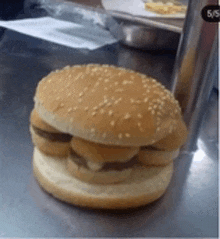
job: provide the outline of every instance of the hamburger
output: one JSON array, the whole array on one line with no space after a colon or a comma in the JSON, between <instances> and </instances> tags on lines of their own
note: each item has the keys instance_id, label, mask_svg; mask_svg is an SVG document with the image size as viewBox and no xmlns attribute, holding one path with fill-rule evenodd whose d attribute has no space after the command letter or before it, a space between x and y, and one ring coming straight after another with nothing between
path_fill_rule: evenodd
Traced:
<instances>
[{"instance_id":1,"label":"hamburger","mask_svg":"<svg viewBox=\"0 0 220 239\"><path fill-rule=\"evenodd\" d=\"M150 77L128 69L108 65L88 64L82 65L68 66L60 70L52 72L41 80L37 87L34 99L35 104L30 117L30 130L34 146L33 161L33 168L34 174L42 188L55 197L61 200L75 205L93 208L114 209L122 209L141 206L155 201L164 194L171 180L173 169L173 161L178 155L180 147L185 143L187 136L187 129L182 117L179 104L170 91L154 79Z\"/></svg>"}]
</instances>

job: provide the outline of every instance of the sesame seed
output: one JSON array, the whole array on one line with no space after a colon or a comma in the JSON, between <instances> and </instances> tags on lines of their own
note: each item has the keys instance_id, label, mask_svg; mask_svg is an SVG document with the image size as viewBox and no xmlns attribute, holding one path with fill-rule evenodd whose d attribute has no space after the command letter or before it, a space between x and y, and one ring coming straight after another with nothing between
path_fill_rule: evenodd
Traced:
<instances>
[{"instance_id":1,"label":"sesame seed","mask_svg":"<svg viewBox=\"0 0 220 239\"><path fill-rule=\"evenodd\" d=\"M115 92L123 92L125 90L120 88L118 89L116 89Z\"/></svg>"},{"instance_id":2,"label":"sesame seed","mask_svg":"<svg viewBox=\"0 0 220 239\"><path fill-rule=\"evenodd\" d=\"M111 106L113 104L109 102L106 106Z\"/></svg>"},{"instance_id":3,"label":"sesame seed","mask_svg":"<svg viewBox=\"0 0 220 239\"><path fill-rule=\"evenodd\" d=\"M128 119L132 117L131 116L129 113L126 113L126 116L125 114L124 119Z\"/></svg>"},{"instance_id":4,"label":"sesame seed","mask_svg":"<svg viewBox=\"0 0 220 239\"><path fill-rule=\"evenodd\" d=\"M60 99L59 95L57 98L56 96L56 100L60 100Z\"/></svg>"},{"instance_id":5,"label":"sesame seed","mask_svg":"<svg viewBox=\"0 0 220 239\"><path fill-rule=\"evenodd\" d=\"M141 123L139 121L138 123L138 127L141 127Z\"/></svg>"},{"instance_id":6,"label":"sesame seed","mask_svg":"<svg viewBox=\"0 0 220 239\"><path fill-rule=\"evenodd\" d=\"M157 115L160 116L158 115L162 115L160 111L157 111Z\"/></svg>"},{"instance_id":7,"label":"sesame seed","mask_svg":"<svg viewBox=\"0 0 220 239\"><path fill-rule=\"evenodd\" d=\"M92 112L91 116L92 115L93 116L97 114L97 112Z\"/></svg>"},{"instance_id":8,"label":"sesame seed","mask_svg":"<svg viewBox=\"0 0 220 239\"><path fill-rule=\"evenodd\" d=\"M115 86L116 85L120 84L118 82L114 82Z\"/></svg>"},{"instance_id":9,"label":"sesame seed","mask_svg":"<svg viewBox=\"0 0 220 239\"><path fill-rule=\"evenodd\" d=\"M75 112L78 108L79 107L74 107L73 109Z\"/></svg>"},{"instance_id":10,"label":"sesame seed","mask_svg":"<svg viewBox=\"0 0 220 239\"><path fill-rule=\"evenodd\" d=\"M157 132L161 130L160 126L159 128L158 126L156 130Z\"/></svg>"},{"instance_id":11,"label":"sesame seed","mask_svg":"<svg viewBox=\"0 0 220 239\"><path fill-rule=\"evenodd\" d=\"M106 111L104 109L100 109L100 113L102 114Z\"/></svg>"},{"instance_id":12,"label":"sesame seed","mask_svg":"<svg viewBox=\"0 0 220 239\"><path fill-rule=\"evenodd\" d=\"M113 116L113 111L111 109L109 112L110 117L112 114Z\"/></svg>"},{"instance_id":13,"label":"sesame seed","mask_svg":"<svg viewBox=\"0 0 220 239\"><path fill-rule=\"evenodd\" d=\"M82 91L79 95L79 97L83 96L84 93Z\"/></svg>"},{"instance_id":14,"label":"sesame seed","mask_svg":"<svg viewBox=\"0 0 220 239\"><path fill-rule=\"evenodd\" d=\"M68 93L67 96L71 96L72 94L73 93Z\"/></svg>"},{"instance_id":15,"label":"sesame seed","mask_svg":"<svg viewBox=\"0 0 220 239\"><path fill-rule=\"evenodd\" d=\"M122 97L121 97L117 100L120 101L122 100Z\"/></svg>"},{"instance_id":16,"label":"sesame seed","mask_svg":"<svg viewBox=\"0 0 220 239\"><path fill-rule=\"evenodd\" d=\"M128 138L131 136L129 135L131 134L127 133L124 135Z\"/></svg>"},{"instance_id":17,"label":"sesame seed","mask_svg":"<svg viewBox=\"0 0 220 239\"><path fill-rule=\"evenodd\" d=\"M109 82L109 79L105 79L104 81L105 83Z\"/></svg>"},{"instance_id":18,"label":"sesame seed","mask_svg":"<svg viewBox=\"0 0 220 239\"><path fill-rule=\"evenodd\" d=\"M145 103L148 102L148 98L145 98L144 101Z\"/></svg>"},{"instance_id":19,"label":"sesame seed","mask_svg":"<svg viewBox=\"0 0 220 239\"><path fill-rule=\"evenodd\" d=\"M119 135L118 133L118 137L120 140L123 136L121 132Z\"/></svg>"},{"instance_id":20,"label":"sesame seed","mask_svg":"<svg viewBox=\"0 0 220 239\"><path fill-rule=\"evenodd\" d=\"M68 113L69 113L74 109L70 108L68 109Z\"/></svg>"},{"instance_id":21,"label":"sesame seed","mask_svg":"<svg viewBox=\"0 0 220 239\"><path fill-rule=\"evenodd\" d=\"M97 72L98 70L98 68L96 67L92 69L93 72Z\"/></svg>"},{"instance_id":22,"label":"sesame seed","mask_svg":"<svg viewBox=\"0 0 220 239\"><path fill-rule=\"evenodd\" d=\"M95 129L93 127L91 130L91 133L94 133L95 131Z\"/></svg>"},{"instance_id":23,"label":"sesame seed","mask_svg":"<svg viewBox=\"0 0 220 239\"><path fill-rule=\"evenodd\" d=\"M133 103L135 102L133 98L130 98L130 102Z\"/></svg>"},{"instance_id":24,"label":"sesame seed","mask_svg":"<svg viewBox=\"0 0 220 239\"><path fill-rule=\"evenodd\" d=\"M97 110L99 108L96 106L92 108L94 109L92 110Z\"/></svg>"},{"instance_id":25,"label":"sesame seed","mask_svg":"<svg viewBox=\"0 0 220 239\"><path fill-rule=\"evenodd\" d=\"M116 125L115 124L115 121L111 121L110 124L112 126Z\"/></svg>"},{"instance_id":26,"label":"sesame seed","mask_svg":"<svg viewBox=\"0 0 220 239\"><path fill-rule=\"evenodd\" d=\"M139 117L137 118L143 118L143 115L139 113L137 116Z\"/></svg>"},{"instance_id":27,"label":"sesame seed","mask_svg":"<svg viewBox=\"0 0 220 239\"><path fill-rule=\"evenodd\" d=\"M61 102L60 107L64 107L64 103L62 103Z\"/></svg>"}]
</instances>

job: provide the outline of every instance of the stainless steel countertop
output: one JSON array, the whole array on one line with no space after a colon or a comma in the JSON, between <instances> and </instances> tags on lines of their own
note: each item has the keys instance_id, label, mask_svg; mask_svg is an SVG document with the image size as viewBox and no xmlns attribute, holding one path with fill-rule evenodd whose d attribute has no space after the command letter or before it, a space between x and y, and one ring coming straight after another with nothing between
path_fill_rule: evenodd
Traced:
<instances>
[{"instance_id":1,"label":"stainless steel countertop","mask_svg":"<svg viewBox=\"0 0 220 239\"><path fill-rule=\"evenodd\" d=\"M197 144L198 148L196 152L192 153L182 152L175 162L175 171L170 185L165 195L157 201L147 206L127 211L109 211L91 210L72 206L57 200L40 188L33 176L32 169L32 156L33 148L29 132L29 115L33 107L33 97L36 86L40 79L51 71L69 64L96 63L112 64L127 67L148 74L156 78L169 88L171 85L169 81L173 67L175 55L169 52L145 52L129 48L116 44L93 51L71 49L29 37L7 30L0 41L0 166L0 237L132 237L217 237L218 233L218 107L218 97L217 92L213 90L205 116Z\"/></svg>"}]
</instances>

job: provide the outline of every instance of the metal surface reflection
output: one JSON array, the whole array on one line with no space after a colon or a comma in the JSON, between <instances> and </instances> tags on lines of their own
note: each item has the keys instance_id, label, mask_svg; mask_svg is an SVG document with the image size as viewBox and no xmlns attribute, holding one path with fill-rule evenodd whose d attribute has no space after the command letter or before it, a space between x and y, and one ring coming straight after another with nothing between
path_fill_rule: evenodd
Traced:
<instances>
[{"instance_id":1,"label":"metal surface reflection","mask_svg":"<svg viewBox=\"0 0 220 239\"><path fill-rule=\"evenodd\" d=\"M206 0L198 1L194 0L189 3L187 14L179 47L176 59L173 78L173 85L172 90L176 97L179 101L183 110L184 118L189 130L189 135L187 144L185 146L185 150L196 150L196 142L201 124L202 120L201 120L207 105L211 90L216 79L215 68L217 61L217 54L218 50L217 41L217 35L218 25L209 23L204 21L201 16L201 11L204 6L211 4L217 4L217 0Z\"/></svg>"}]
</instances>

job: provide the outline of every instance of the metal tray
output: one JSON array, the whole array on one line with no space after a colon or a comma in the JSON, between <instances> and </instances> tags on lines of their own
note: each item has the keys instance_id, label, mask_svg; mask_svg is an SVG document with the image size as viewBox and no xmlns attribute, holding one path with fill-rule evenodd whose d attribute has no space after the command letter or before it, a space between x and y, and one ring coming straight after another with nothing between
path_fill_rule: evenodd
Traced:
<instances>
[{"instance_id":1,"label":"metal tray","mask_svg":"<svg viewBox=\"0 0 220 239\"><path fill-rule=\"evenodd\" d=\"M176 50L178 45L179 40L183 25L184 19L182 18L170 19L152 18L148 18L141 16L135 16L131 14L124 12L112 10L109 11L104 9L102 6L90 6L77 3L73 1L69 2L69 1L52 0L44 1L41 0L41 7L46 10L48 14L54 17L59 18L70 21L83 21L89 24L93 23L105 28L109 30L113 36L117 39L122 43L129 46L141 49L150 50L159 50L163 49Z\"/></svg>"}]
</instances>

